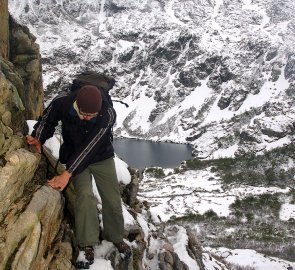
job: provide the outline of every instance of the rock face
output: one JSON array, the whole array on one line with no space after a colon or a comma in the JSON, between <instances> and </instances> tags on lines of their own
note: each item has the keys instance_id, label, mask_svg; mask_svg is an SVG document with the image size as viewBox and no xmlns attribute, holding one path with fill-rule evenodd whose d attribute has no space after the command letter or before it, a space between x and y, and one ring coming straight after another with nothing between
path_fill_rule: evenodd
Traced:
<instances>
[{"instance_id":1,"label":"rock face","mask_svg":"<svg viewBox=\"0 0 295 270\"><path fill-rule=\"evenodd\" d=\"M9 32L8 21L8 17L9 15L7 5L8 7L8 1L6 0L2 0L0 3L0 12L1 16L0 21L0 54L3 58L7 59L8 55L8 49L9 43L8 44L9 37L8 39Z\"/></svg>"},{"instance_id":2,"label":"rock face","mask_svg":"<svg viewBox=\"0 0 295 270\"><path fill-rule=\"evenodd\" d=\"M0 269L45 269L49 266L58 247L57 245L52 245L60 229L63 205L61 201L62 198L58 191L53 191L50 187L42 186L39 190L35 192L33 197L24 211L14 220L10 220L5 230L1 232L1 249L0 256L2 259L0 263ZM15 254L13 258L10 255Z\"/></svg>"},{"instance_id":3,"label":"rock face","mask_svg":"<svg viewBox=\"0 0 295 270\"><path fill-rule=\"evenodd\" d=\"M60 193L43 185L41 180L45 180L45 175L42 171L42 166L38 168L41 159L40 155L29 151L24 142L24 136L28 130L25 119L38 117L42 111L43 105L43 94L40 55L38 46L34 43L34 39L27 29L17 24L13 20L9 20L7 1L0 1L0 139L0 269L73 269L70 261L72 256L71 247L61 241L63 232L61 224L63 220L63 198ZM60 264L64 267L55 267ZM55 257L55 253L60 254Z\"/></svg>"},{"instance_id":4,"label":"rock face","mask_svg":"<svg viewBox=\"0 0 295 270\"><path fill-rule=\"evenodd\" d=\"M18 74L20 75L23 82L23 87L19 88L18 91L26 109L25 115L26 119L37 119L38 116L40 116L43 110L43 88L42 79L41 58L40 54L39 47L35 42L36 38L29 32L28 28L20 25L10 18L10 60L14 66Z\"/></svg>"}]
</instances>

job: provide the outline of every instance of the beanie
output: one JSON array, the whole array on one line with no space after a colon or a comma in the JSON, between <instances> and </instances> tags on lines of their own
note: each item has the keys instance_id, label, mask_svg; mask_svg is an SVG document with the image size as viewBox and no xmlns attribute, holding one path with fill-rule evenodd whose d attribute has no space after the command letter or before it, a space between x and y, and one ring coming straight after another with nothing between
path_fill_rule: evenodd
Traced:
<instances>
[{"instance_id":1,"label":"beanie","mask_svg":"<svg viewBox=\"0 0 295 270\"><path fill-rule=\"evenodd\" d=\"M90 85L85 85L78 91L77 98L77 105L80 111L86 113L96 113L100 111L101 110L102 102L102 97L101 93L98 89L97 87Z\"/></svg>"}]
</instances>

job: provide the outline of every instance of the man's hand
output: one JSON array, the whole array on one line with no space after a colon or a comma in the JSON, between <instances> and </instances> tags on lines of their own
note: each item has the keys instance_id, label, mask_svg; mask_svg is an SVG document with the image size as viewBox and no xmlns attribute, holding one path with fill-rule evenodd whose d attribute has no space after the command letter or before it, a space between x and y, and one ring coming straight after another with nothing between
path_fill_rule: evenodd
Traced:
<instances>
[{"instance_id":1,"label":"man's hand","mask_svg":"<svg viewBox=\"0 0 295 270\"><path fill-rule=\"evenodd\" d=\"M58 190L61 191L66 187L72 174L67 171L64 171L63 173L59 175L54 177L50 180L48 181L48 185L53 188Z\"/></svg>"},{"instance_id":2,"label":"man's hand","mask_svg":"<svg viewBox=\"0 0 295 270\"><path fill-rule=\"evenodd\" d=\"M30 145L34 145L38 153L41 153L41 142L40 144L39 140L36 139L30 135L26 136L27 143Z\"/></svg>"}]
</instances>

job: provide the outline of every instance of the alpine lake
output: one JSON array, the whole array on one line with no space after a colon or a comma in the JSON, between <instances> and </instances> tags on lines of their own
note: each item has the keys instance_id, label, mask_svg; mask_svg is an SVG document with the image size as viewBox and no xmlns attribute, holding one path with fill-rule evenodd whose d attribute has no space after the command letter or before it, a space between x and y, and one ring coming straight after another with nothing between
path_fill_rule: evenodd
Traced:
<instances>
[{"instance_id":1,"label":"alpine lake","mask_svg":"<svg viewBox=\"0 0 295 270\"><path fill-rule=\"evenodd\" d=\"M182 161L187 160L192 158L192 146L185 144L180 144L164 142L157 142L145 140L138 139L120 138L114 138L113 144L116 154L131 167L139 169L143 169L149 167L154 167L171 168L178 167Z\"/></svg>"}]
</instances>

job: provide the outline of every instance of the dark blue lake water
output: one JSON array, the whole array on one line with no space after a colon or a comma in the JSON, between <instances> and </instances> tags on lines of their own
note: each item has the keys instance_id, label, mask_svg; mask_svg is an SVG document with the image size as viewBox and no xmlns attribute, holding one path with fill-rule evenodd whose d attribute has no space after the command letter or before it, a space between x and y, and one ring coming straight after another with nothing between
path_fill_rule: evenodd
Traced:
<instances>
[{"instance_id":1,"label":"dark blue lake water","mask_svg":"<svg viewBox=\"0 0 295 270\"><path fill-rule=\"evenodd\" d=\"M192 158L192 147L189 145L150 141L133 139L118 138L114 138L114 146L116 154L126 162L129 166L137 168L142 169L146 167L157 166L165 168L171 168L179 166L182 161Z\"/></svg>"}]
</instances>

